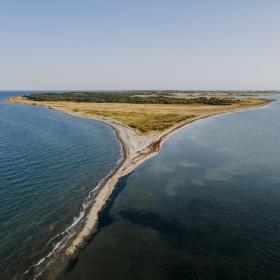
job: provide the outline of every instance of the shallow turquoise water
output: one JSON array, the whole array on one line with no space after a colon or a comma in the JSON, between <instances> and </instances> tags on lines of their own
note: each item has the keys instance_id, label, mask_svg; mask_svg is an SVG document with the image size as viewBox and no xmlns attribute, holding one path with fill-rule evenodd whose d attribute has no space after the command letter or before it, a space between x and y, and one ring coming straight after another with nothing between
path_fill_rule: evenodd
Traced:
<instances>
[{"instance_id":1,"label":"shallow turquoise water","mask_svg":"<svg viewBox=\"0 0 280 280\"><path fill-rule=\"evenodd\" d=\"M86 207L93 195L86 202L85 199L89 193L116 165L121 156L121 148L111 128L103 124L94 121L68 116L62 113L42 107L17 105L0 103L0 226L0 279L11 279L36 262L52 250L52 249L63 236L59 236L54 240L50 241L50 239L63 231L83 214L83 206ZM18 95L19 93L8 93L0 92L0 100L10 95ZM68 233L64 235L65 238L76 230L79 224L70 228Z\"/></svg>"},{"instance_id":2,"label":"shallow turquoise water","mask_svg":"<svg viewBox=\"0 0 280 280\"><path fill-rule=\"evenodd\" d=\"M128 176L122 179L101 218L98 233L72 264L61 278L65 280L114 279L176 279L235 280L244 279L249 280L280 279L280 233L280 103L276 102L266 107L204 119L193 124L176 133L163 145L160 155L147 161Z\"/></svg>"}]
</instances>

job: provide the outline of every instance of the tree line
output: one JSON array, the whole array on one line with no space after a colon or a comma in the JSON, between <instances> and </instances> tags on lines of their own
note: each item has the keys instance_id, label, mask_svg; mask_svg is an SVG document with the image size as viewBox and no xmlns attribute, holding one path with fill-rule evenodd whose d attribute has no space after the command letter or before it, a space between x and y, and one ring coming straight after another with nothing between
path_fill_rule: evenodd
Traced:
<instances>
[{"instance_id":1,"label":"tree line","mask_svg":"<svg viewBox=\"0 0 280 280\"><path fill-rule=\"evenodd\" d=\"M127 92L106 93L102 92L85 92L81 93L35 93L25 96L27 98L34 101L57 101L80 102L105 103L122 103L145 104L197 104L220 105L229 105L238 101L233 99L225 98L207 97L199 96L201 97L185 98L175 97L171 94L166 92L162 93L156 92L139 92L135 93Z\"/></svg>"}]
</instances>

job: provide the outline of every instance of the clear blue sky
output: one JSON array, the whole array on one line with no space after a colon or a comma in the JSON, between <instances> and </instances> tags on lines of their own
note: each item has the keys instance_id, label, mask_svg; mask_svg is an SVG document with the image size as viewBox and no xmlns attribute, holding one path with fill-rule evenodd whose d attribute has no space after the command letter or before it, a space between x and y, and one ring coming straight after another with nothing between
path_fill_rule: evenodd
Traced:
<instances>
[{"instance_id":1,"label":"clear blue sky","mask_svg":"<svg viewBox=\"0 0 280 280\"><path fill-rule=\"evenodd\" d=\"M212 89L280 89L279 69L280 65L280 0L219 0L101 0L97 1L81 0L3 0L0 5L0 89Z\"/></svg>"}]
</instances>

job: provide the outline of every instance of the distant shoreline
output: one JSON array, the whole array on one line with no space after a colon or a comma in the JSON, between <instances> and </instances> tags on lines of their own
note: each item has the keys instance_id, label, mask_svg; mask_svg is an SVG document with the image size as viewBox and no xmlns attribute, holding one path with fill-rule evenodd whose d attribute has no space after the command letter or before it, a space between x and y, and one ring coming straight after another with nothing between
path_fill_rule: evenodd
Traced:
<instances>
[{"instance_id":1,"label":"distant shoreline","mask_svg":"<svg viewBox=\"0 0 280 280\"><path fill-rule=\"evenodd\" d=\"M115 121L109 120L87 115L77 112L70 111L66 108L50 106L43 104L39 104L62 112L73 116L85 118L105 123L114 129L116 136L122 147L124 153L122 162L121 164L98 191L94 200L88 211L82 227L74 236L72 240L66 246L63 252L66 259L70 259L82 248L83 248L86 242L96 231L99 218L99 215L106 205L107 200L111 195L120 178L126 176L146 160L158 154L163 143L171 136L180 129L198 120L213 116L218 115L251 109L264 106L272 102L268 100L263 100L263 103L254 106L237 108L223 112L202 115L190 120L187 120L176 125L165 131L152 135L141 135L131 128ZM21 100L16 98L12 98L7 102L26 104L32 105L33 102L21 102Z\"/></svg>"}]
</instances>

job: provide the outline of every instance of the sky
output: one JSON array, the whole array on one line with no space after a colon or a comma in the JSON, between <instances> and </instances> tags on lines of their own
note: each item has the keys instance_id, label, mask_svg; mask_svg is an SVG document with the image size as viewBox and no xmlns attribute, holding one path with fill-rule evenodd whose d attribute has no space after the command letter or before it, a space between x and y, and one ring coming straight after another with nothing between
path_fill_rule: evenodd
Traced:
<instances>
[{"instance_id":1,"label":"sky","mask_svg":"<svg viewBox=\"0 0 280 280\"><path fill-rule=\"evenodd\" d=\"M279 70L280 64L280 0L192 0L47 0L0 0L0 90L78 90L166 89L207 90L280 90Z\"/></svg>"}]
</instances>

